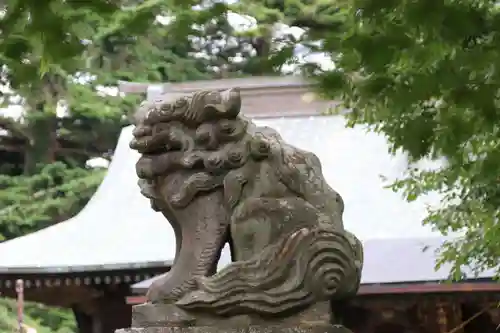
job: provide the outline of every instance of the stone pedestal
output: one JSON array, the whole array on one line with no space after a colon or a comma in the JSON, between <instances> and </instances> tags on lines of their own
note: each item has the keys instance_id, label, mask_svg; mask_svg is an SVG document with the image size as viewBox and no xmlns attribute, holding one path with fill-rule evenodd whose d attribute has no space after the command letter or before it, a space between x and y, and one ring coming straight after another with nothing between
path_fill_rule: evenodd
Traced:
<instances>
[{"instance_id":1,"label":"stone pedestal","mask_svg":"<svg viewBox=\"0 0 500 333\"><path fill-rule=\"evenodd\" d=\"M255 325L256 326L226 328L222 329L217 327L195 326L191 327L159 327L137 328L124 329L116 331L116 333L353 333L342 326L299 326L291 327Z\"/></svg>"},{"instance_id":2,"label":"stone pedestal","mask_svg":"<svg viewBox=\"0 0 500 333\"><path fill-rule=\"evenodd\" d=\"M163 304L144 304L132 307L132 328L117 330L116 333L352 333L341 325L332 325L330 306L327 302L317 304L298 314L288 317L279 317L267 318L245 315L227 317L215 317L198 313L194 316L173 305Z\"/></svg>"}]
</instances>

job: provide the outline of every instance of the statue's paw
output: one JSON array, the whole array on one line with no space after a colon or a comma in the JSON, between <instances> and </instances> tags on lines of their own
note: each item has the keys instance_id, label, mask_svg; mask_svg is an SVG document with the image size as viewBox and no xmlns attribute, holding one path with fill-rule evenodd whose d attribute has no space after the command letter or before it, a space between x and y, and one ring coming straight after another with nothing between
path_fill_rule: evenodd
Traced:
<instances>
[{"instance_id":1,"label":"statue's paw","mask_svg":"<svg viewBox=\"0 0 500 333\"><path fill-rule=\"evenodd\" d=\"M163 276L158 279L152 283L146 295L148 302L153 303L172 303L176 301L176 297L173 294L171 289L169 286L167 277Z\"/></svg>"},{"instance_id":2,"label":"statue's paw","mask_svg":"<svg viewBox=\"0 0 500 333\"><path fill-rule=\"evenodd\" d=\"M146 295L146 298L149 303L161 303L163 298L164 298L161 289L157 288L155 288L152 284L149 289Z\"/></svg>"}]
</instances>

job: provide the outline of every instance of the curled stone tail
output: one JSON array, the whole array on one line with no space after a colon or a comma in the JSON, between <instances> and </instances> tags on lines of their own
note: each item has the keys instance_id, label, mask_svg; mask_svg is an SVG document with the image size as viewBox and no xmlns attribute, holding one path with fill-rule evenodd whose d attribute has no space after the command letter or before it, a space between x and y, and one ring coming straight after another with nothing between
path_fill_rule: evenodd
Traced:
<instances>
[{"instance_id":1,"label":"curled stone tail","mask_svg":"<svg viewBox=\"0 0 500 333\"><path fill-rule=\"evenodd\" d=\"M313 303L330 299L334 295L347 293L351 290L356 290L359 283L362 255L349 236L342 232L319 228L313 229L302 228L266 248L260 253L247 261L235 262L213 276L203 278L198 281L198 290L188 293L176 303L185 309L214 311L220 315L229 315L241 313L254 312L264 315L278 314L301 309Z\"/></svg>"}]
</instances>

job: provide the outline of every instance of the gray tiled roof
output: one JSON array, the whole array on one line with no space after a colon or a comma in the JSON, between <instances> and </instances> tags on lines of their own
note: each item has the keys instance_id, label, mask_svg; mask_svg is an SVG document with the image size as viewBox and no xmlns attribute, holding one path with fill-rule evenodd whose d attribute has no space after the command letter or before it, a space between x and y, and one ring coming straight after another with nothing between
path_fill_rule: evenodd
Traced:
<instances>
[{"instance_id":1,"label":"gray tiled roof","mask_svg":"<svg viewBox=\"0 0 500 333\"><path fill-rule=\"evenodd\" d=\"M110 269L124 267L140 267L154 264L168 264L173 258L175 251L175 239L170 226L162 215L151 210L148 202L138 191L134 165L139 155L128 147L132 129L128 127L123 130L107 176L88 205L74 218L38 232L0 244L0 271L51 271L55 272ZM397 177L405 168L404 156L390 157L384 137L368 132L362 128L348 129L344 127L344 120L339 116L317 117L265 119L256 122L276 128L286 140L302 148L315 152L322 161L325 176L332 186L342 194L346 205L344 219L346 227L366 242L376 239L395 239L403 243L402 239L436 237L428 227L421 226L420 222L425 213L425 202L437 202L437 198L430 197L408 204L398 195L383 187L382 174L391 178ZM386 262L403 261L408 255L398 250L393 251L387 250L386 256L378 256L367 249L367 267L383 266L380 272L389 270ZM383 248L385 241L376 241ZM394 274L404 273L395 268Z\"/></svg>"}]
</instances>

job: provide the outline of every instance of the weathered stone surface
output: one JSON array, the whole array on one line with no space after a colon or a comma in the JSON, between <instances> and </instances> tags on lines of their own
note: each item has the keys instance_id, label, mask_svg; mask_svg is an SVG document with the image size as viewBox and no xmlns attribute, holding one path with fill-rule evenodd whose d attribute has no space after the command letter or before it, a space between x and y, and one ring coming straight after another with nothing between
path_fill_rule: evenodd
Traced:
<instances>
[{"instance_id":1,"label":"weathered stone surface","mask_svg":"<svg viewBox=\"0 0 500 333\"><path fill-rule=\"evenodd\" d=\"M159 323L200 322L211 316L224 316L238 318L243 314L252 320L265 317L298 318L303 310L333 298L344 298L355 294L359 285L363 258L362 247L358 239L343 228L342 216L344 207L341 196L327 184L322 174L320 162L314 154L299 149L284 142L275 130L255 126L251 121L239 115L241 101L238 89L223 91L204 91L173 100L162 99L142 105L137 114L133 140L129 146L143 154L137 164L137 172L142 193L151 200L153 208L162 212L172 225L177 238L177 251L174 264L169 274L154 283L148 293L148 300L158 308L137 310L135 316ZM222 247L226 242L230 242L233 263L215 274L215 269ZM162 308L161 304L174 304L177 309ZM301 325L284 325L289 328Z\"/></svg>"},{"instance_id":2,"label":"weathered stone surface","mask_svg":"<svg viewBox=\"0 0 500 333\"><path fill-rule=\"evenodd\" d=\"M250 314L244 314L228 317L223 317L212 315L209 313L197 313L193 315L174 305L170 304L152 304L150 303L134 306L132 312L132 328L151 327L181 327L194 326L205 327L212 326L222 328L229 328L239 326L278 326L282 325L287 327L319 325L320 326L326 326L331 325L332 321L330 305L327 301L315 304L291 316L277 316L265 318Z\"/></svg>"},{"instance_id":3,"label":"weathered stone surface","mask_svg":"<svg viewBox=\"0 0 500 333\"><path fill-rule=\"evenodd\" d=\"M352 333L351 331L342 326L330 326L332 325L322 326L318 325L312 326L305 325L292 327L288 327L281 325L277 326L246 326L222 328L211 326L181 327L158 327L136 328L125 329L117 330L116 333Z\"/></svg>"},{"instance_id":4,"label":"weathered stone surface","mask_svg":"<svg viewBox=\"0 0 500 333\"><path fill-rule=\"evenodd\" d=\"M169 304L156 304L147 303L139 305L133 306L132 311L132 321L131 325L133 328L148 327L155 326L153 327L164 326L192 326L196 324L196 318L177 306Z\"/></svg>"}]
</instances>

